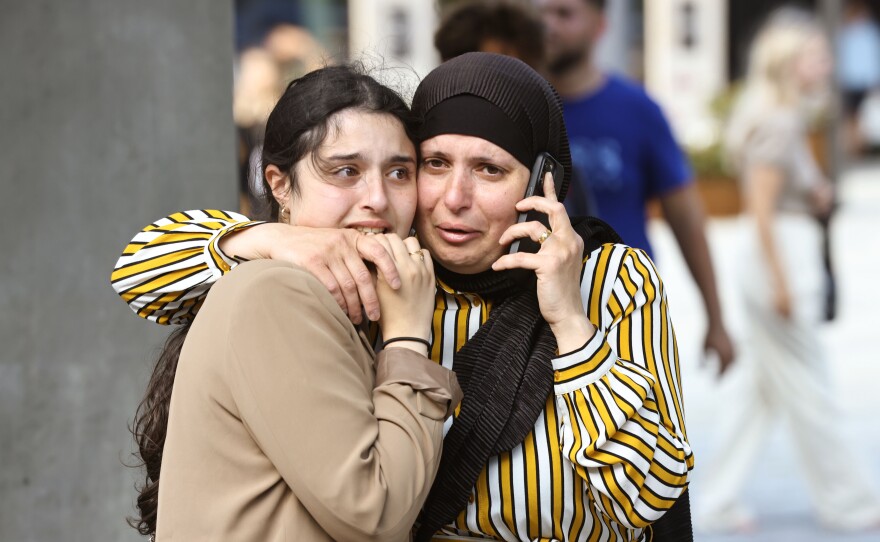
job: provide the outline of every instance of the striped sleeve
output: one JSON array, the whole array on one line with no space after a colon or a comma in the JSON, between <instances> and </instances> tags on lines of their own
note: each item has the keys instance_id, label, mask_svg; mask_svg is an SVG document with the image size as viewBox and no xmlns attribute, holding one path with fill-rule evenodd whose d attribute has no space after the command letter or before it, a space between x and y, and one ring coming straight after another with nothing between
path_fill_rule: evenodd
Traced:
<instances>
[{"instance_id":1,"label":"striped sleeve","mask_svg":"<svg viewBox=\"0 0 880 542\"><path fill-rule=\"evenodd\" d=\"M582 281L582 294L588 315L598 330L581 350L553 359L557 408L559 412L560 444L564 455L586 483L588 496L598 510L616 523L635 529L644 527L660 518L687 487L687 476L693 465L693 455L687 440L684 424L677 347L662 283L650 259L643 251L620 245L608 245L598 248L586 259Z\"/></svg>"},{"instance_id":2,"label":"striped sleeve","mask_svg":"<svg viewBox=\"0 0 880 542\"><path fill-rule=\"evenodd\" d=\"M238 213L215 210L192 210L172 214L145 227L129 243L116 263L111 278L112 287L139 316L160 324L181 324L193 319L213 283L239 263L240 259L225 254L219 247L219 240L230 233L259 224Z\"/></svg>"}]
</instances>

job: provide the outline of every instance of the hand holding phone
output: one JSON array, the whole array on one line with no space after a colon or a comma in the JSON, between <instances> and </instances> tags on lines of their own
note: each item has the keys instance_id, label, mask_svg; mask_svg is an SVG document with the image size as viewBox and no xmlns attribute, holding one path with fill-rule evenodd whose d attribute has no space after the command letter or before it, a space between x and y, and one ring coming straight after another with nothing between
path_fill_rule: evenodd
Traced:
<instances>
[{"instance_id":1,"label":"hand holding phone","mask_svg":"<svg viewBox=\"0 0 880 542\"><path fill-rule=\"evenodd\" d=\"M544 196L544 177L549 172L552 176L557 197L559 197L564 173L564 168L553 156L546 152L542 152L538 156L532 169L530 177L523 199L536 195ZM511 243L509 254L521 252L537 253L541 245L529 238L520 238ZM516 223L521 223L529 221L536 221L540 222L550 229L549 221L546 214L535 211L520 212Z\"/></svg>"}]
</instances>

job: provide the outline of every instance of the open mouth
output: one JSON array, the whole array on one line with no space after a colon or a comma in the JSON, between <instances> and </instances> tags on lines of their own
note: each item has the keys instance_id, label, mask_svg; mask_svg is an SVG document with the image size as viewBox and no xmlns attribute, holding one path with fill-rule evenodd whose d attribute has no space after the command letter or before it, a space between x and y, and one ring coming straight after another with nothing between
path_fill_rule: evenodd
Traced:
<instances>
[{"instance_id":1,"label":"open mouth","mask_svg":"<svg viewBox=\"0 0 880 542\"><path fill-rule=\"evenodd\" d=\"M455 244L464 243L473 240L479 236L479 232L469 229L461 228L451 224L449 225L441 225L436 228L440 237L440 238L447 242Z\"/></svg>"},{"instance_id":2,"label":"open mouth","mask_svg":"<svg viewBox=\"0 0 880 542\"><path fill-rule=\"evenodd\" d=\"M384 228L365 227L361 226L356 226L351 229L354 229L365 235L371 235L384 234L387 230Z\"/></svg>"}]
</instances>

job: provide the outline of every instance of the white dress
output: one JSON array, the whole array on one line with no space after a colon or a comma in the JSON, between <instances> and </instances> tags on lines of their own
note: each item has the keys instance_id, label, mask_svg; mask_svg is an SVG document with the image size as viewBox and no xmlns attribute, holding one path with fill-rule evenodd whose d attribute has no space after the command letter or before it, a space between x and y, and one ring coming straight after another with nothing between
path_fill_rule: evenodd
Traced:
<instances>
[{"instance_id":1,"label":"white dress","mask_svg":"<svg viewBox=\"0 0 880 542\"><path fill-rule=\"evenodd\" d=\"M775 311L770 267L762 250L755 221L747 215L742 216L738 247L739 275L746 309L747 327L736 383L736 400L726 403L720 414L718 454L705 473L704 491L697 510L697 525L707 530L731 530L749 523L750 514L739 500L742 487L748 481L759 452L764 448L776 417L781 414L792 434L798 458L819 521L828 528L853 531L880 524L880 502L851 458L850 447L859 444L845 440L840 431L841 414L827 375L827 353L820 339L823 306L824 270L821 251L822 233L819 223L811 214L811 193L825 181L807 147L805 126L794 112L781 112L771 117L753 134L745 150L743 172L756 165L777 167L785 176L773 225L774 242L785 274L792 303L792 318L785 320Z\"/></svg>"}]
</instances>

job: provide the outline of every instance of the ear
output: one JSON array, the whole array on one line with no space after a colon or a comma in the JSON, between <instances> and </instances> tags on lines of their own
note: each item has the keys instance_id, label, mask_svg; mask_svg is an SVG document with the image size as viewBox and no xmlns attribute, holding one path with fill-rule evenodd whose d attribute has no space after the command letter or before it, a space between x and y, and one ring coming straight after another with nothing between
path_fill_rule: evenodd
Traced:
<instances>
[{"instance_id":1,"label":"ear","mask_svg":"<svg viewBox=\"0 0 880 542\"><path fill-rule=\"evenodd\" d=\"M275 165L268 165L265 170L265 179L275 199L280 205L289 207L290 203L291 185L290 175L283 172Z\"/></svg>"}]
</instances>

